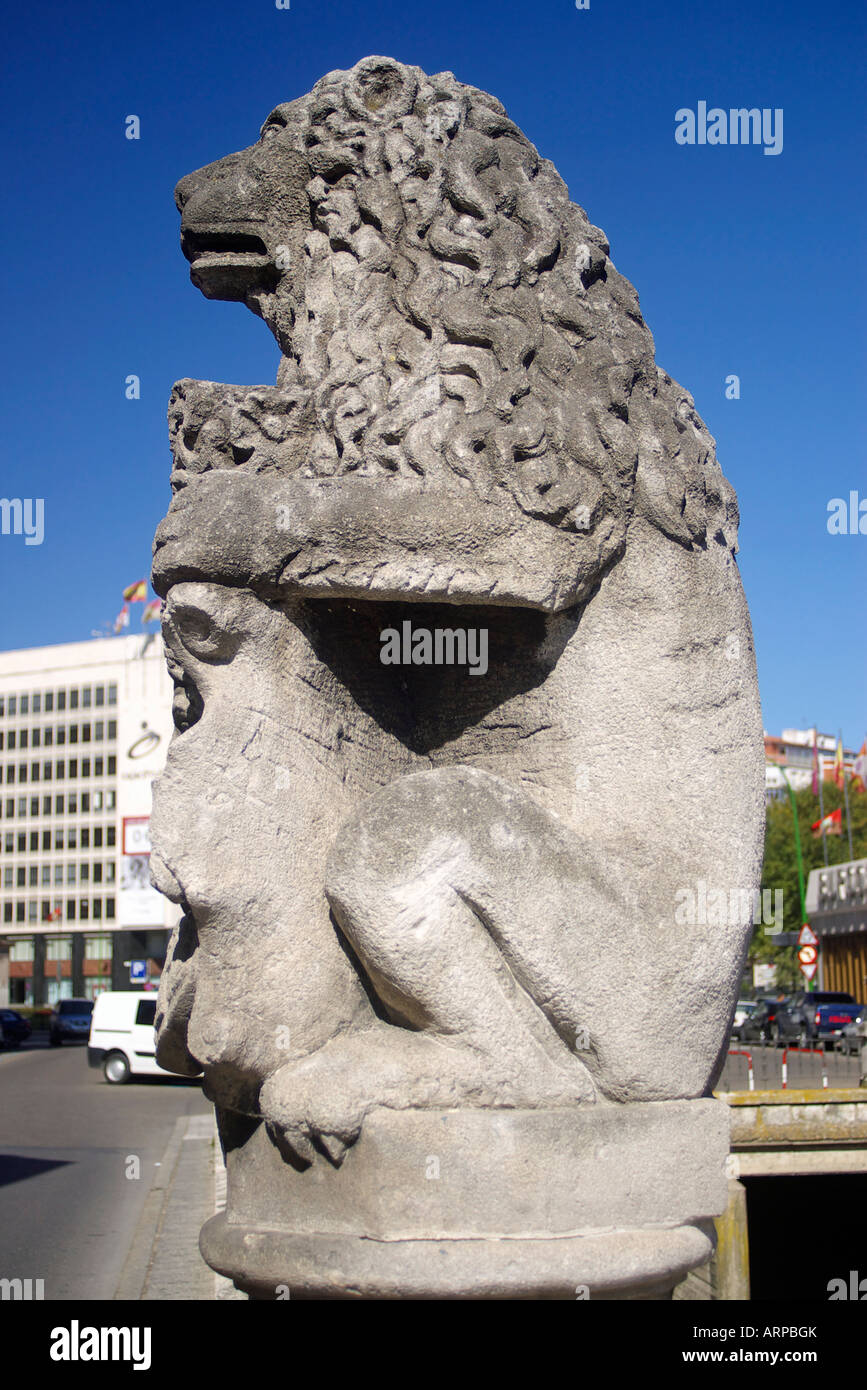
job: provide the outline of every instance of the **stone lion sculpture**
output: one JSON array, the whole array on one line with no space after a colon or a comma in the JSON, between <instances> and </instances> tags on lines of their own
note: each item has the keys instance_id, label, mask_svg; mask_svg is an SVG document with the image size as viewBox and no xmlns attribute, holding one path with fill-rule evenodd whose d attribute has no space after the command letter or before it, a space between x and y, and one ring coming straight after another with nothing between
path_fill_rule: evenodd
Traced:
<instances>
[{"instance_id":1,"label":"stone lion sculpture","mask_svg":"<svg viewBox=\"0 0 867 1390\"><path fill-rule=\"evenodd\" d=\"M593 1109L706 1096L717 1069L752 927L744 909L716 927L676 923L677 893L700 882L726 891L758 881L764 815L761 728L749 619L735 562L737 505L690 395L659 369L635 291L612 264L606 239L494 98L455 79L373 56L270 113L257 143L181 179L176 195L192 281L207 297L241 301L266 321L282 352L276 385L248 388L182 380L170 402L174 500L154 542L154 586L162 596L177 729L154 802L153 882L184 908L160 987L157 1057L166 1068L204 1075L222 1115L259 1122L295 1168L340 1165L375 1111ZM461 666L383 666L379 634L403 624L488 630L488 674L473 681Z\"/></svg>"}]
</instances>

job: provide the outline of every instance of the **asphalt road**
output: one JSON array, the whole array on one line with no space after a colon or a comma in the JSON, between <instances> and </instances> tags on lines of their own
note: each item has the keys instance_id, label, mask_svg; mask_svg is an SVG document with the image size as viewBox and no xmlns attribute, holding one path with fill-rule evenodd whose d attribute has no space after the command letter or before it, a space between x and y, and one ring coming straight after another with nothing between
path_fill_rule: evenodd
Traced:
<instances>
[{"instance_id":1,"label":"asphalt road","mask_svg":"<svg viewBox=\"0 0 867 1390\"><path fill-rule=\"evenodd\" d=\"M88 1069L85 1046L71 1043L53 1050L40 1041L15 1052L0 1052L0 1277L43 1279L45 1300L107 1300L113 1298L126 1253L155 1172L179 1116L211 1113L198 1084L183 1080L145 1079L117 1087L104 1083L101 1071ZM140 1177L127 1177L130 1156L139 1158Z\"/></svg>"}]
</instances>

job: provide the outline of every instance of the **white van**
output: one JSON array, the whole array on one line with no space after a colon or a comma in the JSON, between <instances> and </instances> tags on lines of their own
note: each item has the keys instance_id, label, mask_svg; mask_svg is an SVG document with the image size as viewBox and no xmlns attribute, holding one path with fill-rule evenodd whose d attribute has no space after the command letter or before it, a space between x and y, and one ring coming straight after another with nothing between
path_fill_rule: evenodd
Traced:
<instances>
[{"instance_id":1,"label":"white van","mask_svg":"<svg viewBox=\"0 0 867 1390\"><path fill-rule=\"evenodd\" d=\"M87 1052L89 1067L102 1067L105 1080L112 1084L125 1084L133 1075L154 1076L175 1076L156 1063L154 1028L157 997L155 992L129 992L105 992L98 996L94 1005Z\"/></svg>"}]
</instances>

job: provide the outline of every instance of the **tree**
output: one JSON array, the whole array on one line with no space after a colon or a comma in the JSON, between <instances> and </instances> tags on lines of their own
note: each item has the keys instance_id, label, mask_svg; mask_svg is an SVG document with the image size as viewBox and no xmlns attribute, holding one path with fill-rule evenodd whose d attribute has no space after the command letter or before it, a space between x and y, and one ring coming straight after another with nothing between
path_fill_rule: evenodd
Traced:
<instances>
[{"instance_id":1,"label":"tree","mask_svg":"<svg viewBox=\"0 0 867 1390\"><path fill-rule=\"evenodd\" d=\"M799 931L803 924L801 915L793 816L790 798L786 795L768 806L761 889L783 890L783 924L778 930ZM797 961L797 948L774 946L760 924L755 929L749 953L749 961L773 963L778 966L777 981L781 989L790 991L800 987L803 980ZM795 793L802 848L805 890L810 870L824 866L822 838L813 836L809 827L820 818L819 797L807 789ZM843 806L843 834L826 836L830 866L850 859L843 791L832 782L825 781L822 788L825 815ZM849 799L854 859L867 857L867 795L854 790L849 786Z\"/></svg>"}]
</instances>

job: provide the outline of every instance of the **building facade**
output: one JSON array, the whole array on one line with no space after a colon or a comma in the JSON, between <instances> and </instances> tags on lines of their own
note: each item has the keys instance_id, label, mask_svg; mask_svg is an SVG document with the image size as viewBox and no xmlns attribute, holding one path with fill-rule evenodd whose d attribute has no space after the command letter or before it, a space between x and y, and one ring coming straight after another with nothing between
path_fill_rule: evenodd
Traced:
<instances>
[{"instance_id":1,"label":"building facade","mask_svg":"<svg viewBox=\"0 0 867 1390\"><path fill-rule=\"evenodd\" d=\"M819 939L820 981L823 989L850 993L858 1002L867 1004L867 859L861 859L810 871L805 900L809 923Z\"/></svg>"},{"instance_id":2,"label":"building facade","mask_svg":"<svg viewBox=\"0 0 867 1390\"><path fill-rule=\"evenodd\" d=\"M162 768L172 730L172 683L166 669L161 636L142 634L0 653L0 933L9 963L0 968L0 1003L42 1005L64 997L94 997L104 989L138 988L159 978L169 931L180 912L148 884L150 787Z\"/></svg>"},{"instance_id":3,"label":"building facade","mask_svg":"<svg viewBox=\"0 0 867 1390\"><path fill-rule=\"evenodd\" d=\"M766 772L766 797L768 801L783 799L788 795L777 774L778 769L783 771L793 791L805 790L812 785L814 732L818 753L819 775L822 780L833 779L837 738L811 730L784 729L779 737L764 733ZM844 749L844 766L847 777L851 779L854 772L855 752Z\"/></svg>"}]
</instances>

